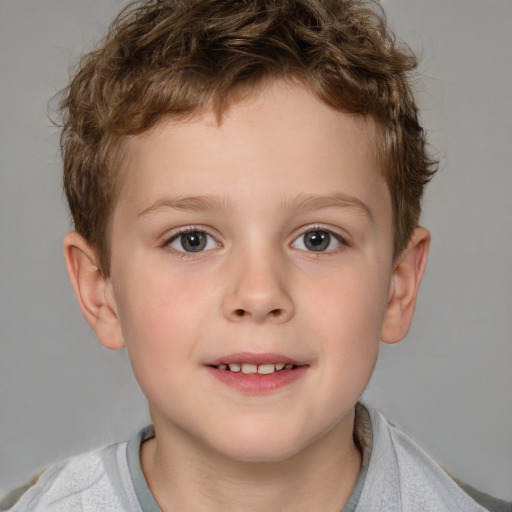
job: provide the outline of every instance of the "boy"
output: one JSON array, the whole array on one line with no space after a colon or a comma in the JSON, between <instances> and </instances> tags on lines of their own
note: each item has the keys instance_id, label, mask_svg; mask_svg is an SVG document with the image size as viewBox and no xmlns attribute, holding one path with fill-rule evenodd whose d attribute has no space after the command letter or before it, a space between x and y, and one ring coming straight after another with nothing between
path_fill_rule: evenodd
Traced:
<instances>
[{"instance_id":1,"label":"boy","mask_svg":"<svg viewBox=\"0 0 512 512\"><path fill-rule=\"evenodd\" d=\"M415 60L394 45L380 19L370 10L349 2L202 2L147 2L120 16L101 50L87 57L63 100L67 115L63 136L65 187L77 231L65 237L66 264L82 311L105 347L126 347L138 380L147 397L154 425L129 443L113 446L48 469L11 510L262 510L484 510L444 474L422 451L375 412L357 403L375 365L379 339L390 344L406 336L428 252L429 232L417 226L422 189L435 169L424 150L424 139L405 77Z\"/></svg>"}]
</instances>

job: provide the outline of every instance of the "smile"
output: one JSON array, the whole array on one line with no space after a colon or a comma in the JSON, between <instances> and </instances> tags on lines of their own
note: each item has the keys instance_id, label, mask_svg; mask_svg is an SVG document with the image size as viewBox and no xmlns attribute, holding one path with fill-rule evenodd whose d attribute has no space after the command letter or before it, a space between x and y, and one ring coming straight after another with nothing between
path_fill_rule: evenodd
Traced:
<instances>
[{"instance_id":1,"label":"smile","mask_svg":"<svg viewBox=\"0 0 512 512\"><path fill-rule=\"evenodd\" d=\"M240 372L247 375L254 374L267 375L286 370L291 370L298 367L296 365L283 363L266 363L262 364L244 363L232 363L228 364L220 363L222 364L212 366L220 370L238 373Z\"/></svg>"},{"instance_id":2,"label":"smile","mask_svg":"<svg viewBox=\"0 0 512 512\"><path fill-rule=\"evenodd\" d=\"M207 363L205 367L211 375L232 389L253 395L266 394L288 386L305 376L308 372L310 365L303 362L299 362L283 355L269 353L265 354L238 353L229 355Z\"/></svg>"}]
</instances>

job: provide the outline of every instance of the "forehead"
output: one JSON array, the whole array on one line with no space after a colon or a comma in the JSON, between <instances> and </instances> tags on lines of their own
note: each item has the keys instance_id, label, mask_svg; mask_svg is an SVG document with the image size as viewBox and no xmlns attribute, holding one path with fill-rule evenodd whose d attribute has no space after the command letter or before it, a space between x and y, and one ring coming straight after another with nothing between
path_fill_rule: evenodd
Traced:
<instances>
[{"instance_id":1,"label":"forehead","mask_svg":"<svg viewBox=\"0 0 512 512\"><path fill-rule=\"evenodd\" d=\"M387 193L387 188L378 164L376 149L377 130L374 122L366 117L341 113L327 106L305 88L285 82L276 82L257 91L252 95L230 106L220 118L210 111L185 121L165 120L147 132L131 138L126 142L121 166L122 182L120 201L126 200L142 209L160 196L171 194L203 195L208 188L208 193L223 196L230 192L251 202L258 192L270 199L281 194L280 200L285 201L299 194L326 194L335 191L359 197L362 202L370 201L371 195ZM343 184L332 180L338 176L343 177Z\"/></svg>"}]
</instances>

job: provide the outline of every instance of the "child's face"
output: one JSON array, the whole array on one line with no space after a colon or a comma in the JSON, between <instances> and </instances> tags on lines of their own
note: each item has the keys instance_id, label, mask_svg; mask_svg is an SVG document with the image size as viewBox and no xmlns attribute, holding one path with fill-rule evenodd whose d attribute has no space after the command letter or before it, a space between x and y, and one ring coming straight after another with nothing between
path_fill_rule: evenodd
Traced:
<instances>
[{"instance_id":1,"label":"child's face","mask_svg":"<svg viewBox=\"0 0 512 512\"><path fill-rule=\"evenodd\" d=\"M361 118L332 111L302 88L277 83L248 101L232 106L218 126L212 114L188 122L168 122L127 142L122 170L125 180L113 218L111 272L108 290L136 376L148 399L156 428L170 436L184 436L237 460L283 460L324 438L327 432L352 429L352 410L370 377L377 357L379 338L390 295L393 270L392 211L388 188L375 163L373 123ZM265 375L247 375L218 365L263 365L259 371L273 371L271 364L297 366Z\"/></svg>"}]
</instances>

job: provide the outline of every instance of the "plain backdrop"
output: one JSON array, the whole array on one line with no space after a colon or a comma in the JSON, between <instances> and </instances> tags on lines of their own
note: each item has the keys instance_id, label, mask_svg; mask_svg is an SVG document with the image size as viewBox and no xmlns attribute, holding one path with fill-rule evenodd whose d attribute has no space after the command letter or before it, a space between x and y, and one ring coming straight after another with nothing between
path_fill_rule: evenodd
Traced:
<instances>
[{"instance_id":1,"label":"plain backdrop","mask_svg":"<svg viewBox=\"0 0 512 512\"><path fill-rule=\"evenodd\" d=\"M365 395L368 401L379 406L459 478L501 498L512 500L512 6L511 0L385 0L390 25L422 56L421 78L415 86L432 143L441 158L441 169L425 197L423 222L433 234L430 258L413 326L407 339L396 346L383 346L377 370ZM102 444L131 437L148 419L145 402L131 374L126 354L102 349L80 314L64 269L60 240L71 226L61 190L61 171L57 130L48 119L48 101L67 81L71 69L84 49L90 49L125 0L0 0L0 494L30 478L37 470L54 461Z\"/></svg>"}]
</instances>

